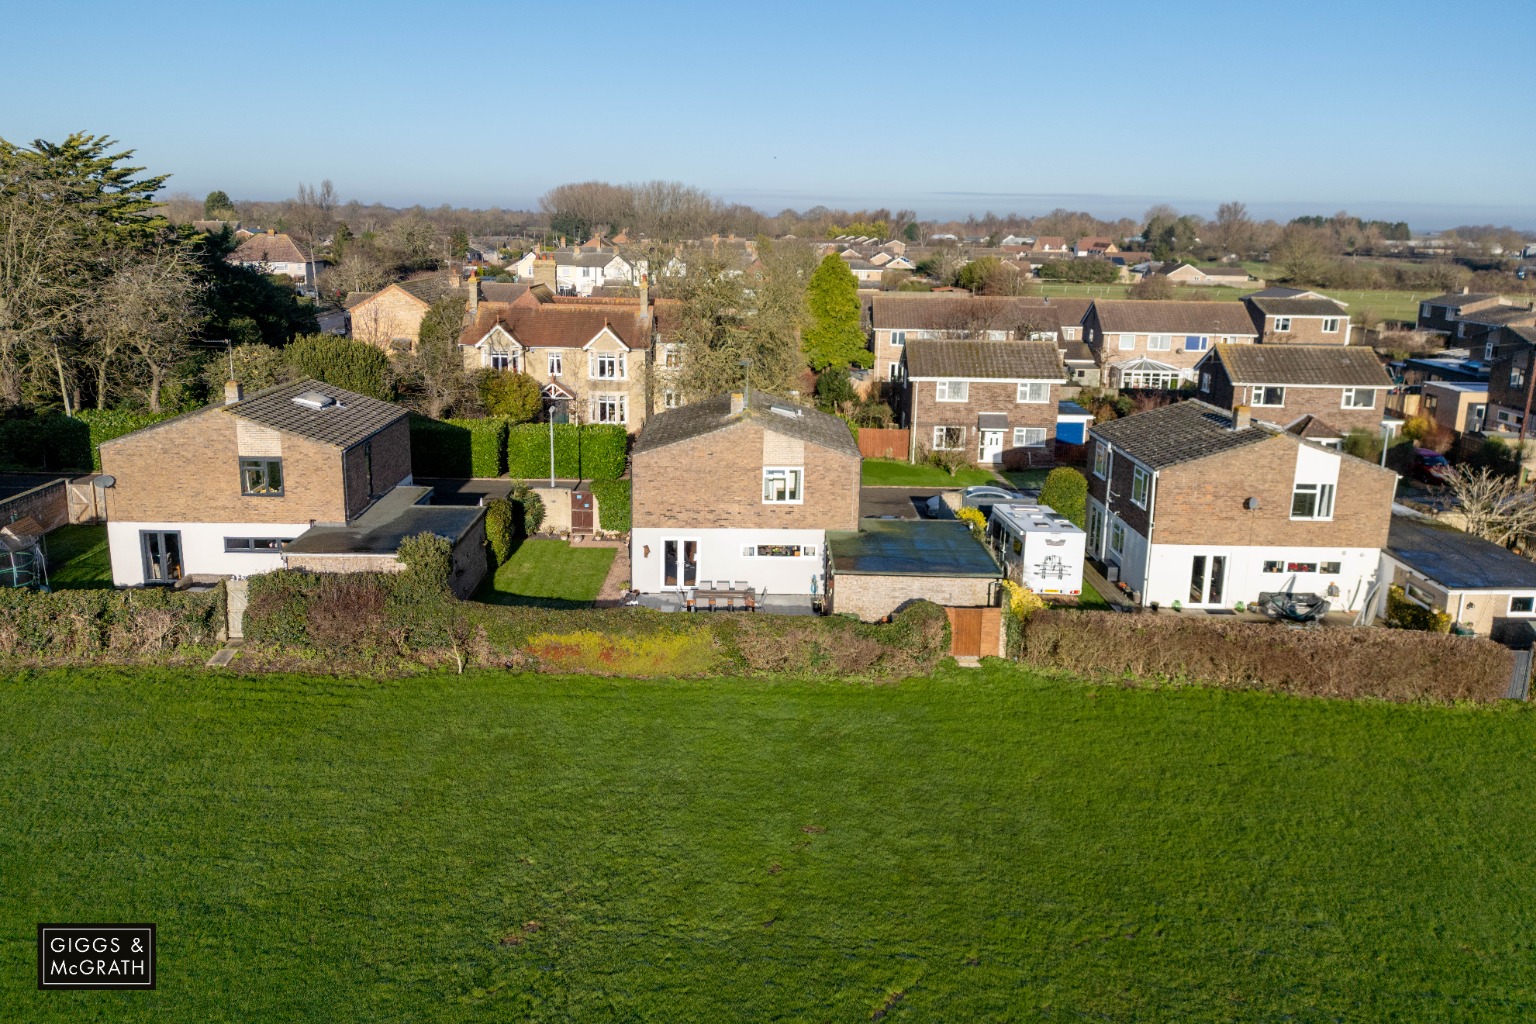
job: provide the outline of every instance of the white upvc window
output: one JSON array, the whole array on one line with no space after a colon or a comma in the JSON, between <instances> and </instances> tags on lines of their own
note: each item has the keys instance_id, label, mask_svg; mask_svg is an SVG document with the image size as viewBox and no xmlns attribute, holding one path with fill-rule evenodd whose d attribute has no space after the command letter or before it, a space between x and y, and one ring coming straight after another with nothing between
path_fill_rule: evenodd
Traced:
<instances>
[{"instance_id":1,"label":"white upvc window","mask_svg":"<svg viewBox=\"0 0 1536 1024\"><path fill-rule=\"evenodd\" d=\"M1144 509L1147 504L1150 480L1150 474L1140 466L1134 466L1133 471L1131 497L1132 503Z\"/></svg>"},{"instance_id":2,"label":"white upvc window","mask_svg":"<svg viewBox=\"0 0 1536 1024\"><path fill-rule=\"evenodd\" d=\"M1101 442L1095 443L1093 471L1094 476L1102 479L1106 477L1109 452L1108 446Z\"/></svg>"},{"instance_id":3,"label":"white upvc window","mask_svg":"<svg viewBox=\"0 0 1536 1024\"><path fill-rule=\"evenodd\" d=\"M1343 388L1341 408L1352 409L1373 409L1375 405L1376 390L1369 388Z\"/></svg>"},{"instance_id":4,"label":"white upvc window","mask_svg":"<svg viewBox=\"0 0 1536 1024\"><path fill-rule=\"evenodd\" d=\"M1049 384L1042 382L1021 382L1017 386L1016 402L1036 404L1048 402L1049 397Z\"/></svg>"},{"instance_id":5,"label":"white upvc window","mask_svg":"<svg viewBox=\"0 0 1536 1024\"><path fill-rule=\"evenodd\" d=\"M895 347L904 347L906 339L906 331L892 331L890 334L890 344Z\"/></svg>"},{"instance_id":6,"label":"white upvc window","mask_svg":"<svg viewBox=\"0 0 1536 1024\"><path fill-rule=\"evenodd\" d=\"M1294 488L1290 519L1321 520L1328 520L1332 518L1335 488L1333 484L1309 484L1297 483Z\"/></svg>"},{"instance_id":7,"label":"white upvc window","mask_svg":"<svg viewBox=\"0 0 1536 1024\"><path fill-rule=\"evenodd\" d=\"M763 502L777 504L798 504L803 502L803 467L765 467L763 471Z\"/></svg>"},{"instance_id":8,"label":"white upvc window","mask_svg":"<svg viewBox=\"0 0 1536 1024\"><path fill-rule=\"evenodd\" d=\"M677 408L681 405L679 391L673 388L668 388L663 390L663 407L667 409Z\"/></svg>"},{"instance_id":9,"label":"white upvc window","mask_svg":"<svg viewBox=\"0 0 1536 1024\"><path fill-rule=\"evenodd\" d=\"M1427 319L1432 317L1432 306L1428 303L1420 303L1420 319Z\"/></svg>"},{"instance_id":10,"label":"white upvc window","mask_svg":"<svg viewBox=\"0 0 1536 1024\"><path fill-rule=\"evenodd\" d=\"M627 397L622 394L599 394L592 396L589 406L589 422L613 424L627 424Z\"/></svg>"},{"instance_id":11,"label":"white upvc window","mask_svg":"<svg viewBox=\"0 0 1536 1024\"><path fill-rule=\"evenodd\" d=\"M509 352L493 351L489 355L489 365L493 370L502 371L509 371L515 369L513 358Z\"/></svg>"},{"instance_id":12,"label":"white upvc window","mask_svg":"<svg viewBox=\"0 0 1536 1024\"><path fill-rule=\"evenodd\" d=\"M1292 322L1290 317L1274 317L1274 331L1282 333L1289 332L1291 329Z\"/></svg>"},{"instance_id":13,"label":"white upvc window","mask_svg":"<svg viewBox=\"0 0 1536 1024\"><path fill-rule=\"evenodd\" d=\"M627 378L625 354L616 352L592 353L590 357L589 374L593 379L606 380L619 380Z\"/></svg>"},{"instance_id":14,"label":"white upvc window","mask_svg":"<svg viewBox=\"0 0 1536 1024\"><path fill-rule=\"evenodd\" d=\"M963 380L939 380L936 386L936 400L942 402L968 402L968 389L969 381Z\"/></svg>"},{"instance_id":15,"label":"white upvc window","mask_svg":"<svg viewBox=\"0 0 1536 1024\"><path fill-rule=\"evenodd\" d=\"M1123 333L1118 335L1118 346L1119 350L1124 351L1134 350L1135 346L1135 334L1131 333Z\"/></svg>"},{"instance_id":16,"label":"white upvc window","mask_svg":"<svg viewBox=\"0 0 1536 1024\"><path fill-rule=\"evenodd\" d=\"M1321 332L1327 334L1338 333L1340 329L1340 318L1326 318L1322 320Z\"/></svg>"},{"instance_id":17,"label":"white upvc window","mask_svg":"<svg viewBox=\"0 0 1536 1024\"><path fill-rule=\"evenodd\" d=\"M888 366L888 379L892 381L899 381L901 378L901 364L893 361Z\"/></svg>"},{"instance_id":18,"label":"white upvc window","mask_svg":"<svg viewBox=\"0 0 1536 1024\"><path fill-rule=\"evenodd\" d=\"M1285 388L1278 386L1254 386L1252 390L1252 404L1256 407L1279 407L1285 405Z\"/></svg>"},{"instance_id":19,"label":"white upvc window","mask_svg":"<svg viewBox=\"0 0 1536 1024\"><path fill-rule=\"evenodd\" d=\"M1172 342L1172 336L1164 334L1153 334L1148 336L1148 351L1159 351L1166 352L1171 350Z\"/></svg>"},{"instance_id":20,"label":"white upvc window","mask_svg":"<svg viewBox=\"0 0 1536 1024\"><path fill-rule=\"evenodd\" d=\"M1529 616L1536 615L1536 595L1511 595L1509 601L1508 614L1512 616Z\"/></svg>"},{"instance_id":21,"label":"white upvc window","mask_svg":"<svg viewBox=\"0 0 1536 1024\"><path fill-rule=\"evenodd\" d=\"M1046 430L1042 428L1017 427L1013 432L1013 444L1015 448L1030 447L1044 447L1046 439Z\"/></svg>"},{"instance_id":22,"label":"white upvc window","mask_svg":"<svg viewBox=\"0 0 1536 1024\"><path fill-rule=\"evenodd\" d=\"M1109 543L1111 551L1117 555L1123 554L1125 537L1125 528L1122 521L1117 518L1112 521L1110 530Z\"/></svg>"},{"instance_id":23,"label":"white upvc window","mask_svg":"<svg viewBox=\"0 0 1536 1024\"><path fill-rule=\"evenodd\" d=\"M553 378L562 376L563 371L563 358L561 353L549 353L547 363L548 375Z\"/></svg>"},{"instance_id":24,"label":"white upvc window","mask_svg":"<svg viewBox=\"0 0 1536 1024\"><path fill-rule=\"evenodd\" d=\"M965 428L961 426L934 426L933 431L933 450L958 450L965 447Z\"/></svg>"}]
</instances>

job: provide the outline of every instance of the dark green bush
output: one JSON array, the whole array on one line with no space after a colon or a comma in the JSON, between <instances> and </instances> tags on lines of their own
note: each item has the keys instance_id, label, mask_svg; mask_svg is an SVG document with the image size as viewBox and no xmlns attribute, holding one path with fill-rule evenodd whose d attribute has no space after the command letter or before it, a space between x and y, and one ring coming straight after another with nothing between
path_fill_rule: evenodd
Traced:
<instances>
[{"instance_id":1,"label":"dark green bush","mask_svg":"<svg viewBox=\"0 0 1536 1024\"><path fill-rule=\"evenodd\" d=\"M485 526L487 540L493 559L493 568L505 563L512 553L517 531L516 516L512 502L504 498L497 498L487 503Z\"/></svg>"},{"instance_id":2,"label":"dark green bush","mask_svg":"<svg viewBox=\"0 0 1536 1024\"><path fill-rule=\"evenodd\" d=\"M1389 587L1386 622L1394 628L1433 633L1449 633L1453 624L1449 614L1424 607L1408 598L1403 588L1395 585Z\"/></svg>"},{"instance_id":3,"label":"dark green bush","mask_svg":"<svg viewBox=\"0 0 1536 1024\"><path fill-rule=\"evenodd\" d=\"M396 596L405 601L425 600L447 594L452 571L453 545L449 540L431 533L421 533L402 539L398 551L398 558L407 568L394 576Z\"/></svg>"},{"instance_id":4,"label":"dark green bush","mask_svg":"<svg viewBox=\"0 0 1536 1024\"><path fill-rule=\"evenodd\" d=\"M623 426L602 424L554 424L555 476L564 479L611 480L622 476L627 464L628 436ZM550 475L550 426L546 424L520 424L509 428L506 445L508 475L520 479L548 479Z\"/></svg>"},{"instance_id":5,"label":"dark green bush","mask_svg":"<svg viewBox=\"0 0 1536 1024\"><path fill-rule=\"evenodd\" d=\"M139 430L172 417L174 413L157 413L123 410L83 410L77 417L88 426L91 465L93 469L99 471L101 467L99 449L102 443Z\"/></svg>"},{"instance_id":6,"label":"dark green bush","mask_svg":"<svg viewBox=\"0 0 1536 1024\"><path fill-rule=\"evenodd\" d=\"M473 437L468 430L446 422L412 414L410 418L410 430L412 469L415 476L428 477L466 478L473 475Z\"/></svg>"},{"instance_id":7,"label":"dark green bush","mask_svg":"<svg viewBox=\"0 0 1536 1024\"><path fill-rule=\"evenodd\" d=\"M475 419L451 419L446 421L449 425L469 431L470 475L476 477L500 477L505 470L505 451L507 432L507 422L499 416Z\"/></svg>"},{"instance_id":8,"label":"dark green bush","mask_svg":"<svg viewBox=\"0 0 1536 1024\"><path fill-rule=\"evenodd\" d=\"M90 659L103 654L134 656L161 654L183 648L214 644L224 619L224 589L220 587L211 592L192 593L160 588L125 590L76 590L42 593L18 589L0 590L0 657L45 658L52 660Z\"/></svg>"},{"instance_id":9,"label":"dark green bush","mask_svg":"<svg viewBox=\"0 0 1536 1024\"><path fill-rule=\"evenodd\" d=\"M597 505L599 528L605 532L624 533L631 529L631 482L627 480L615 480L611 481L595 481L591 486Z\"/></svg>"},{"instance_id":10,"label":"dark green bush","mask_svg":"<svg viewBox=\"0 0 1536 1024\"><path fill-rule=\"evenodd\" d=\"M539 532L546 515L546 508L543 499L527 483L519 482L512 490L510 500L514 510L513 523L521 529L521 536L526 537L535 535Z\"/></svg>"},{"instance_id":11,"label":"dark green bush","mask_svg":"<svg viewBox=\"0 0 1536 1024\"><path fill-rule=\"evenodd\" d=\"M1058 467L1050 472L1043 483L1040 495L1040 504L1049 506L1080 528L1085 528L1087 499L1087 479L1081 472L1069 467Z\"/></svg>"},{"instance_id":12,"label":"dark green bush","mask_svg":"<svg viewBox=\"0 0 1536 1024\"><path fill-rule=\"evenodd\" d=\"M289 362L300 376L313 378L331 385L381 400L392 400L395 396L394 373L388 357L381 349L366 343L328 334L300 336L288 344L285 350Z\"/></svg>"},{"instance_id":13,"label":"dark green bush","mask_svg":"<svg viewBox=\"0 0 1536 1024\"><path fill-rule=\"evenodd\" d=\"M89 425L81 419L68 417L56 412L42 415L24 415L0 420L0 469L47 471L85 471L92 466L95 451Z\"/></svg>"}]
</instances>

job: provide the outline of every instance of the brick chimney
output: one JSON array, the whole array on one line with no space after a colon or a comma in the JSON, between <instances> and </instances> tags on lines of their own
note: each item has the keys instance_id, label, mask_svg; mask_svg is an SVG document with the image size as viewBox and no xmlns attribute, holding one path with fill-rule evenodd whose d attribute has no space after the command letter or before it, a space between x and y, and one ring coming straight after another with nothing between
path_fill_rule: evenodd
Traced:
<instances>
[{"instance_id":1,"label":"brick chimney","mask_svg":"<svg viewBox=\"0 0 1536 1024\"><path fill-rule=\"evenodd\" d=\"M731 402L730 411L731 415L740 415L745 409L745 398L744 393L736 392L731 394Z\"/></svg>"},{"instance_id":2,"label":"brick chimney","mask_svg":"<svg viewBox=\"0 0 1536 1024\"><path fill-rule=\"evenodd\" d=\"M1251 412L1250 407L1243 405L1236 405L1232 411L1232 429L1236 432L1248 429L1251 425Z\"/></svg>"},{"instance_id":3,"label":"brick chimney","mask_svg":"<svg viewBox=\"0 0 1536 1024\"><path fill-rule=\"evenodd\" d=\"M237 381L231 380L226 383L224 388L225 398L224 405L231 405L242 401L243 397L243 386Z\"/></svg>"},{"instance_id":4,"label":"brick chimney","mask_svg":"<svg viewBox=\"0 0 1536 1024\"><path fill-rule=\"evenodd\" d=\"M479 274L473 274L467 281L466 311L472 323L477 313L479 298Z\"/></svg>"}]
</instances>

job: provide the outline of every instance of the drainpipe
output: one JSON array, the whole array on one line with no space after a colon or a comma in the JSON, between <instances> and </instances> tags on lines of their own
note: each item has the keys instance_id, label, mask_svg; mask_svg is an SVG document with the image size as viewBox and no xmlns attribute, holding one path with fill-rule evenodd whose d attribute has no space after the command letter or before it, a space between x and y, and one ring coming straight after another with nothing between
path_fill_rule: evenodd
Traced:
<instances>
[{"instance_id":1,"label":"drainpipe","mask_svg":"<svg viewBox=\"0 0 1536 1024\"><path fill-rule=\"evenodd\" d=\"M1460 625L1463 620L1463 614L1466 595L1464 591L1458 595L1457 613L1453 628Z\"/></svg>"},{"instance_id":2,"label":"drainpipe","mask_svg":"<svg viewBox=\"0 0 1536 1024\"><path fill-rule=\"evenodd\" d=\"M1147 518L1146 551L1144 562L1142 587L1140 592L1143 606L1147 605L1147 589L1150 579L1150 565L1153 542L1155 504L1157 491L1157 485L1160 474L1155 470L1150 475L1146 512Z\"/></svg>"}]
</instances>

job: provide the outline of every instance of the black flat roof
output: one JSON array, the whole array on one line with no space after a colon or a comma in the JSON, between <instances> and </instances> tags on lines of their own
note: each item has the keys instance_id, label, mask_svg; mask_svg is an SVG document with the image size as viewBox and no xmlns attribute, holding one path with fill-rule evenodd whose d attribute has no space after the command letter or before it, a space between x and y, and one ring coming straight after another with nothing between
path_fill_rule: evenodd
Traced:
<instances>
[{"instance_id":1,"label":"black flat roof","mask_svg":"<svg viewBox=\"0 0 1536 1024\"><path fill-rule=\"evenodd\" d=\"M834 574L1001 578L1003 573L985 547L974 539L966 523L955 521L906 520L864 520L858 531L828 531L826 536Z\"/></svg>"},{"instance_id":2,"label":"black flat roof","mask_svg":"<svg viewBox=\"0 0 1536 1024\"><path fill-rule=\"evenodd\" d=\"M1422 575L1450 590L1536 590L1536 563L1489 541L1451 528L1400 515L1392 515L1387 548L1392 556Z\"/></svg>"},{"instance_id":3,"label":"black flat roof","mask_svg":"<svg viewBox=\"0 0 1536 1024\"><path fill-rule=\"evenodd\" d=\"M445 538L456 544L484 513L484 508L477 506L438 506L419 504L433 492L430 487L402 485L396 487L350 524L317 524L282 547L285 554L396 554L403 539L421 533L431 533Z\"/></svg>"}]
</instances>

